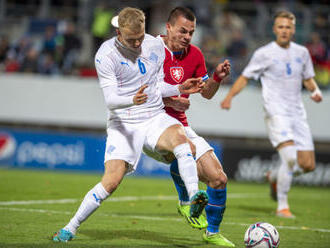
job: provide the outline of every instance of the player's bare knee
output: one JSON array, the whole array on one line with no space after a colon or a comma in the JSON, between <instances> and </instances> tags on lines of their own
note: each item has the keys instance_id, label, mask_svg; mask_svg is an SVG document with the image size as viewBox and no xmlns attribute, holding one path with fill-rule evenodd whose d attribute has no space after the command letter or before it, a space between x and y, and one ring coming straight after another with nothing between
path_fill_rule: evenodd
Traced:
<instances>
[{"instance_id":1,"label":"player's bare knee","mask_svg":"<svg viewBox=\"0 0 330 248\"><path fill-rule=\"evenodd\" d=\"M105 190L109 193L111 193L115 191L119 185L120 184L115 182L111 182L104 185Z\"/></svg>"},{"instance_id":2,"label":"player's bare knee","mask_svg":"<svg viewBox=\"0 0 330 248\"><path fill-rule=\"evenodd\" d=\"M225 187L227 183L227 178L226 174L222 172L222 173L217 174L216 176L209 181L209 186L212 188L217 189L221 189L225 188Z\"/></svg>"},{"instance_id":3,"label":"player's bare knee","mask_svg":"<svg viewBox=\"0 0 330 248\"><path fill-rule=\"evenodd\" d=\"M225 186L227 183L227 177L225 173L223 171L220 175L220 178L221 184Z\"/></svg>"},{"instance_id":4,"label":"player's bare knee","mask_svg":"<svg viewBox=\"0 0 330 248\"><path fill-rule=\"evenodd\" d=\"M309 172L314 170L315 168L315 159L311 156L298 156L298 163L300 167L305 171L303 172Z\"/></svg>"},{"instance_id":5,"label":"player's bare knee","mask_svg":"<svg viewBox=\"0 0 330 248\"><path fill-rule=\"evenodd\" d=\"M110 179L112 178L103 177L102 182L102 184L105 189L109 194L115 191L119 185L121 181L120 180L112 179L114 178Z\"/></svg>"},{"instance_id":6,"label":"player's bare knee","mask_svg":"<svg viewBox=\"0 0 330 248\"><path fill-rule=\"evenodd\" d=\"M177 145L187 143L188 141L188 140L186 136L186 135L179 133L180 134L176 135L176 141Z\"/></svg>"},{"instance_id":7,"label":"player's bare knee","mask_svg":"<svg viewBox=\"0 0 330 248\"><path fill-rule=\"evenodd\" d=\"M305 172L310 172L314 170L315 168L315 161L309 160L311 161L305 160L303 162L302 160L299 164L300 166L304 171Z\"/></svg>"}]
</instances>

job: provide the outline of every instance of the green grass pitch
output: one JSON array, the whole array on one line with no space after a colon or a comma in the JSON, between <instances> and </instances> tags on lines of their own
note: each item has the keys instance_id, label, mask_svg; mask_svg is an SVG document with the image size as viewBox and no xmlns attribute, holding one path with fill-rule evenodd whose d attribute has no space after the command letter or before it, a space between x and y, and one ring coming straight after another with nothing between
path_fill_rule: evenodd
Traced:
<instances>
[{"instance_id":1,"label":"green grass pitch","mask_svg":"<svg viewBox=\"0 0 330 248\"><path fill-rule=\"evenodd\" d=\"M108 247L217 247L212 245L207 245L201 240L202 231L191 228L176 212L176 195L173 183L169 179L126 177L119 188L80 228L77 234L77 238L69 243L52 243L51 235L66 224L75 212L86 192L100 180L101 175L39 171L16 170L3 168L0 171L0 247L29 247L38 248L59 247L90 248ZM274 225L279 230L281 240L280 247L285 248L330 248L330 188L293 186L289 196L292 212L298 217L293 220L281 219L274 216L276 205L268 196L268 184L242 183L231 181L228 184L228 194L227 207L220 231L238 247L244 247L243 241L244 233L249 224L257 222L268 222Z\"/></svg>"}]
</instances>

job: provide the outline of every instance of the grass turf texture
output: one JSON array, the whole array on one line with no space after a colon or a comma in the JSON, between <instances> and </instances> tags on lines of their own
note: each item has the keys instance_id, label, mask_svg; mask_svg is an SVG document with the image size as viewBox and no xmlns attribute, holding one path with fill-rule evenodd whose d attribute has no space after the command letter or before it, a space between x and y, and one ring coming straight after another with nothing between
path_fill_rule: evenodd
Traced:
<instances>
[{"instance_id":1,"label":"grass turf texture","mask_svg":"<svg viewBox=\"0 0 330 248\"><path fill-rule=\"evenodd\" d=\"M105 201L97 211L80 227L76 239L67 244L51 242L51 235L66 224L77 209L86 192L100 180L101 175L95 175L38 171L17 170L1 168L0 176L0 247L32 247L36 248L59 247L156 247L217 247L212 245L206 245L201 239L202 231L193 229L176 212L176 195L173 183L169 179L126 177L119 188L112 196L115 201ZM330 188L294 186L290 193L291 210L298 217L294 220L280 219L274 216L276 207L276 203L270 200L268 193L269 186L265 184L241 183L230 181L228 185L228 194L227 207L221 229L222 234L237 245L235 247L244 247L243 242L244 233L249 224L257 222L268 222L276 226L280 234L281 248L308 248L312 247L319 248L330 247ZM29 202L33 200L59 200L62 199L72 199L67 203L61 203ZM3 203L8 201L28 201L24 203ZM138 198L124 198L132 195ZM139 199L150 195L150 199L146 198Z\"/></svg>"}]
</instances>

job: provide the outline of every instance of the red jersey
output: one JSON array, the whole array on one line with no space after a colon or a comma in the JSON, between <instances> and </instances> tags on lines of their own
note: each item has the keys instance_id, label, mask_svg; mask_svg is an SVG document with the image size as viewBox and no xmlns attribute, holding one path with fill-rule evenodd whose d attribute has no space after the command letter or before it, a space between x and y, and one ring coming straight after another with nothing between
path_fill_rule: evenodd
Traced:
<instances>
[{"instance_id":1,"label":"red jersey","mask_svg":"<svg viewBox=\"0 0 330 248\"><path fill-rule=\"evenodd\" d=\"M181 54L176 54L172 52L165 46L165 58L163 67L165 76L164 81L172 85L182 84L186 80L190 78L195 78L202 77L203 79L208 78L204 57L200 49L194 45L190 44ZM170 107L165 107L166 113L180 121L184 126L188 126L187 118L185 112L177 111ZM181 97L189 98L189 95L181 95ZM162 40L160 36L158 37Z\"/></svg>"}]
</instances>

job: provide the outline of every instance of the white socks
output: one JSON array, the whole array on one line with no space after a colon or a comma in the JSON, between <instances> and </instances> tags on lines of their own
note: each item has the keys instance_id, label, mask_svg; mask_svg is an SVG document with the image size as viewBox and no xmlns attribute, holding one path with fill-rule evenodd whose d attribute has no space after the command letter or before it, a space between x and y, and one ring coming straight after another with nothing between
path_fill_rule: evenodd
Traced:
<instances>
[{"instance_id":1,"label":"white socks","mask_svg":"<svg viewBox=\"0 0 330 248\"><path fill-rule=\"evenodd\" d=\"M304 170L296 163L293 168L293 174L294 178L296 176L298 176L304 173Z\"/></svg>"},{"instance_id":2,"label":"white socks","mask_svg":"<svg viewBox=\"0 0 330 248\"><path fill-rule=\"evenodd\" d=\"M288 201L288 193L290 189L292 181L293 173L293 169L299 167L297 163L297 152L295 146L287 146L285 147L284 147L279 150L279 154L282 162L279 169L277 176L277 197L278 205L277 209L278 211L284 209L289 208Z\"/></svg>"},{"instance_id":3,"label":"white socks","mask_svg":"<svg viewBox=\"0 0 330 248\"><path fill-rule=\"evenodd\" d=\"M282 161L282 162L278 171L277 182L277 197L278 205L277 209L278 211L284 209L289 208L288 201L288 192L289 192L292 180L292 176L293 174L286 163Z\"/></svg>"},{"instance_id":4,"label":"white socks","mask_svg":"<svg viewBox=\"0 0 330 248\"><path fill-rule=\"evenodd\" d=\"M174 148L173 152L178 162L178 167L180 175L185 185L190 199L191 199L194 194L198 191L198 181L197 168L196 163L193 157L190 146L187 142L183 144L179 145Z\"/></svg>"},{"instance_id":5,"label":"white socks","mask_svg":"<svg viewBox=\"0 0 330 248\"><path fill-rule=\"evenodd\" d=\"M77 230L81 223L87 219L100 205L102 201L106 199L109 195L110 194L106 191L101 183L99 183L93 187L85 196L79 208L74 216L70 221L64 228L64 229L69 231L74 234L75 234Z\"/></svg>"}]
</instances>

